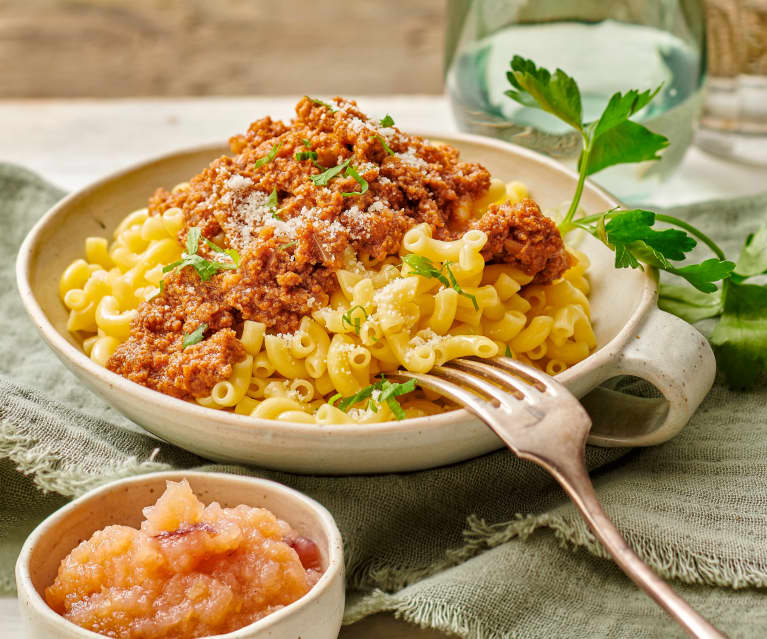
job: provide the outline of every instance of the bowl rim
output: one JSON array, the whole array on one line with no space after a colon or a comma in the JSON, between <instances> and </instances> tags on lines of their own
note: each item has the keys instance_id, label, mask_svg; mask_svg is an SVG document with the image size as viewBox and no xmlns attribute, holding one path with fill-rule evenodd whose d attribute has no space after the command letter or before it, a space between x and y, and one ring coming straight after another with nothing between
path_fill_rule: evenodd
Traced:
<instances>
[{"instance_id":1,"label":"bowl rim","mask_svg":"<svg viewBox=\"0 0 767 639\"><path fill-rule=\"evenodd\" d=\"M177 157L210 151L211 157L227 148L223 142L197 145L159 155L130 165L71 193L58 202L39 219L26 236L18 252L16 264L17 287L25 308L43 339L53 351L88 376L99 378L111 387L142 402L161 405L191 419L206 420L238 429L257 426L261 429L280 429L284 434L286 427L296 436L312 435L318 432L347 439L366 438L374 434L437 429L470 417L469 412L462 408L428 416L367 424L315 424L269 420L209 408L161 393L132 381L97 364L60 334L48 319L37 300L30 284L33 256L43 233L72 202L88 195L110 182L128 174ZM557 376L559 382L567 385L570 380L589 370L610 369L615 356L636 332L646 315L655 305L658 291L653 269L646 268L641 274L643 286L636 294L637 304L631 316L618 333L588 357ZM473 134L431 131L414 131L409 134L447 142L459 141L489 147L527 159L577 182L578 174L554 159L516 144ZM586 190L609 201L614 206L623 208L623 204L606 190L587 179Z\"/></svg>"},{"instance_id":2,"label":"bowl rim","mask_svg":"<svg viewBox=\"0 0 767 639\"><path fill-rule=\"evenodd\" d=\"M20 595L22 591L34 614L42 616L53 624L62 625L71 631L81 633L82 639L104 639L103 635L76 625L51 609L33 585L29 571L30 556L36 544L45 536L54 533L57 522L93 499L120 487L144 483L150 480L177 480L193 477L200 479L214 478L221 481L253 485L278 493L280 497L300 502L314 511L318 515L328 540L328 564L322 576L308 592L290 604L252 623L225 634L207 635L199 639L251 639L253 632L265 630L297 612L301 608L310 604L324 594L338 578L344 579L343 541L334 518L324 506L304 493L272 480L231 473L175 470L148 473L112 481L89 491L55 511L36 526L24 542L16 564L16 582Z\"/></svg>"}]
</instances>

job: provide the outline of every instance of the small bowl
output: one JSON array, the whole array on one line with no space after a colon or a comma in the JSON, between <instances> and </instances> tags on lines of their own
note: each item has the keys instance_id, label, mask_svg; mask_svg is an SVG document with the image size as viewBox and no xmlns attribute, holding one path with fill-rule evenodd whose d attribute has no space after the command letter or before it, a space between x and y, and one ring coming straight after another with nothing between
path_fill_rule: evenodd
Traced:
<instances>
[{"instance_id":1,"label":"small bowl","mask_svg":"<svg viewBox=\"0 0 767 639\"><path fill-rule=\"evenodd\" d=\"M272 481L229 474L173 471L143 475L113 482L90 492L55 512L40 524L26 540L16 564L16 580L21 611L28 639L104 639L103 635L79 627L53 611L43 599L44 589L53 582L61 561L76 545L110 523L138 527L142 519L142 508L154 504L165 488L166 481L188 480L195 494L206 504L217 500L224 508L242 504L270 509L278 518L285 520L300 534L313 540L320 548L324 570L322 577L307 594L291 604L251 624L230 633L215 635L216 639L295 639L300 636L315 639L336 639L341 625L345 599L342 539L333 518L323 506L305 495Z\"/></svg>"}]
</instances>

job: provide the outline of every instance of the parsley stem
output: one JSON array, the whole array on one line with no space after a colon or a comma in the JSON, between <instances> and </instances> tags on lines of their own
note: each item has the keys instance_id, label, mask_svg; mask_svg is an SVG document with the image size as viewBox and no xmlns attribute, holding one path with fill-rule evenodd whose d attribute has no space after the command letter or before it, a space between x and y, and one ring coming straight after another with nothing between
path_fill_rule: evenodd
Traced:
<instances>
[{"instance_id":1,"label":"parsley stem","mask_svg":"<svg viewBox=\"0 0 767 639\"><path fill-rule=\"evenodd\" d=\"M724 253L714 241L701 231L693 226L675 217L656 213L655 218L659 221L677 226L685 230L695 237L702 241L705 245L709 247L719 260L726 260L726 257Z\"/></svg>"},{"instance_id":2,"label":"parsley stem","mask_svg":"<svg viewBox=\"0 0 767 639\"><path fill-rule=\"evenodd\" d=\"M587 135L582 133L583 141L583 148L578 161L579 173L579 177L575 192L569 209L564 219L559 226L560 233L563 235L573 228L572 223L572 219L576 212L581 198L585 182L592 139Z\"/></svg>"}]
</instances>

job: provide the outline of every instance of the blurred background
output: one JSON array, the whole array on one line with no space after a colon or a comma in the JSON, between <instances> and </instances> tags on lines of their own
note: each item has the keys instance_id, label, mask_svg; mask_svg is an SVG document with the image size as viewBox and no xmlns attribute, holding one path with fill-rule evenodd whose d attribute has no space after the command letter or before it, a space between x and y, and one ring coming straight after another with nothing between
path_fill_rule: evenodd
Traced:
<instances>
[{"instance_id":1,"label":"blurred background","mask_svg":"<svg viewBox=\"0 0 767 639\"><path fill-rule=\"evenodd\" d=\"M441 0L388 0L384 1L307 0L0 0L0 98L240 95L325 93L346 95L406 93L434 94L442 92L442 46L446 4Z\"/></svg>"}]
</instances>

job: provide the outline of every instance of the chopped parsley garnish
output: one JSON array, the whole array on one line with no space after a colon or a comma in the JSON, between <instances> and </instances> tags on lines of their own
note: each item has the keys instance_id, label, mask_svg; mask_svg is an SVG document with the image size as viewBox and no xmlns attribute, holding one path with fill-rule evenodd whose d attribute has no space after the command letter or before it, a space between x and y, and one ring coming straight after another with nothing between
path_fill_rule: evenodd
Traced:
<instances>
[{"instance_id":1,"label":"chopped parsley garnish","mask_svg":"<svg viewBox=\"0 0 767 639\"><path fill-rule=\"evenodd\" d=\"M310 140L307 138L302 138L301 141L304 146L308 149L310 149L312 148Z\"/></svg>"},{"instance_id":2,"label":"chopped parsley garnish","mask_svg":"<svg viewBox=\"0 0 767 639\"><path fill-rule=\"evenodd\" d=\"M386 152L390 155L394 155L394 151L389 147L386 141L381 135L376 134L371 137L371 139L377 139L381 144Z\"/></svg>"},{"instance_id":3,"label":"chopped parsley garnish","mask_svg":"<svg viewBox=\"0 0 767 639\"><path fill-rule=\"evenodd\" d=\"M388 114L384 117L384 118L380 120L380 123L382 127L390 127L394 125L394 121L392 117Z\"/></svg>"},{"instance_id":4,"label":"chopped parsley garnish","mask_svg":"<svg viewBox=\"0 0 767 639\"><path fill-rule=\"evenodd\" d=\"M371 402L380 405L385 403L390 409L397 420L405 419L405 411L395 397L411 392L415 390L415 380L409 380L403 383L393 383L383 377L379 381L362 389L350 397L343 398L339 393L328 399L328 404L333 405L338 402L337 408L344 412L357 403L369 398L368 408ZM376 400L370 399L375 391L381 391Z\"/></svg>"},{"instance_id":5,"label":"chopped parsley garnish","mask_svg":"<svg viewBox=\"0 0 767 639\"><path fill-rule=\"evenodd\" d=\"M254 168L257 169L270 162L275 158L277 153L282 145L282 141L272 147L272 149L265 156L258 159L254 164Z\"/></svg>"},{"instance_id":6,"label":"chopped parsley garnish","mask_svg":"<svg viewBox=\"0 0 767 639\"><path fill-rule=\"evenodd\" d=\"M186 252L182 254L182 259L166 266L162 269L163 273L170 272L178 267L182 269L187 266L192 266L198 274L202 281L207 281L214 275L222 270L233 270L238 267L240 258L238 252L233 249L223 249L206 238L202 238L209 247L216 252L228 255L233 263L225 263L208 260L197 254L201 237L201 228L193 227L188 230L186 241Z\"/></svg>"},{"instance_id":7,"label":"chopped parsley garnish","mask_svg":"<svg viewBox=\"0 0 767 639\"><path fill-rule=\"evenodd\" d=\"M429 278L435 278L446 287L454 289L458 294L471 300L475 310L480 310L475 296L464 291L460 286L450 268L451 262L447 261L439 268L430 260L423 256L414 254L402 255L402 261L406 263L411 269L414 274Z\"/></svg>"},{"instance_id":8,"label":"chopped parsley garnish","mask_svg":"<svg viewBox=\"0 0 767 639\"><path fill-rule=\"evenodd\" d=\"M202 341L204 332L207 330L208 326L206 323L201 323L194 331L189 334L185 334L183 338L182 345L182 350L188 347L196 344Z\"/></svg>"},{"instance_id":9,"label":"chopped parsley garnish","mask_svg":"<svg viewBox=\"0 0 767 639\"><path fill-rule=\"evenodd\" d=\"M272 217L279 220L282 220L279 213L278 208L278 197L277 190L275 187L270 194L267 201L267 205L270 211Z\"/></svg>"},{"instance_id":10,"label":"chopped parsley garnish","mask_svg":"<svg viewBox=\"0 0 767 639\"><path fill-rule=\"evenodd\" d=\"M309 96L306 96L311 102L317 105L323 106L330 110L331 112L335 112L337 110L334 106L323 101L318 99L313 98Z\"/></svg>"},{"instance_id":11,"label":"chopped parsley garnish","mask_svg":"<svg viewBox=\"0 0 767 639\"><path fill-rule=\"evenodd\" d=\"M295 155L296 160L299 161L311 160L312 164L324 172L325 168L317 162L318 156L316 151L311 150L309 151L304 151L296 152Z\"/></svg>"},{"instance_id":12,"label":"chopped parsley garnish","mask_svg":"<svg viewBox=\"0 0 767 639\"><path fill-rule=\"evenodd\" d=\"M159 295L164 291L164 279L161 279L159 283L159 289L148 298L147 297L147 301L151 301Z\"/></svg>"},{"instance_id":13,"label":"chopped parsley garnish","mask_svg":"<svg viewBox=\"0 0 767 639\"><path fill-rule=\"evenodd\" d=\"M507 343L504 355L507 357L513 357L513 355L511 351L510 347Z\"/></svg>"},{"instance_id":14,"label":"chopped parsley garnish","mask_svg":"<svg viewBox=\"0 0 767 639\"><path fill-rule=\"evenodd\" d=\"M355 317L353 315L355 310L360 309L366 320L369 317L364 307L360 305L354 305L342 315L342 325L347 325L354 330L354 331L358 336L360 333L360 329L362 320L359 316Z\"/></svg>"},{"instance_id":15,"label":"chopped parsley garnish","mask_svg":"<svg viewBox=\"0 0 767 639\"><path fill-rule=\"evenodd\" d=\"M296 240L292 240L294 241L287 242L278 246L279 250L283 250L283 251L290 247L294 246L298 243L297 242Z\"/></svg>"},{"instance_id":16,"label":"chopped parsley garnish","mask_svg":"<svg viewBox=\"0 0 767 639\"><path fill-rule=\"evenodd\" d=\"M354 178L356 182L360 185L361 189L359 192L343 192L341 196L345 197L361 195L367 192L369 187L368 182L363 178L359 175L355 167L349 164L345 171L345 175Z\"/></svg>"},{"instance_id":17,"label":"chopped parsley garnish","mask_svg":"<svg viewBox=\"0 0 767 639\"><path fill-rule=\"evenodd\" d=\"M343 171L349 166L351 159L348 159L338 165L327 169L323 172L309 177L315 186L326 186L331 179L335 177Z\"/></svg>"}]
</instances>

